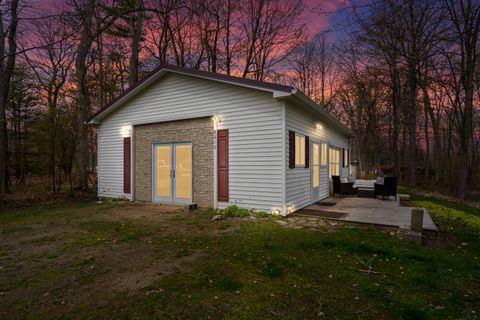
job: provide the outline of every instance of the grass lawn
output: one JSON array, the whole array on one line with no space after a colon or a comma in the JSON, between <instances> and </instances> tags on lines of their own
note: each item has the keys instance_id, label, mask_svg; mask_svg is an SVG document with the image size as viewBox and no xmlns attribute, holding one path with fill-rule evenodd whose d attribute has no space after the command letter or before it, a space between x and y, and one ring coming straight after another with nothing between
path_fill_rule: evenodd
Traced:
<instances>
[{"instance_id":1,"label":"grass lawn","mask_svg":"<svg viewBox=\"0 0 480 320\"><path fill-rule=\"evenodd\" d=\"M191 212L172 212L170 208L146 204L81 202L56 206L11 210L0 215L0 319L35 318L214 319L478 319L480 314L480 210L434 199L413 195L413 204L427 207L442 231L450 234L439 238L448 240L422 246L398 241L389 233L378 229L347 226L326 226L319 229L291 229L276 223L275 218L211 220L214 211L202 209ZM367 265L371 267L374 273L366 273Z\"/></svg>"}]
</instances>

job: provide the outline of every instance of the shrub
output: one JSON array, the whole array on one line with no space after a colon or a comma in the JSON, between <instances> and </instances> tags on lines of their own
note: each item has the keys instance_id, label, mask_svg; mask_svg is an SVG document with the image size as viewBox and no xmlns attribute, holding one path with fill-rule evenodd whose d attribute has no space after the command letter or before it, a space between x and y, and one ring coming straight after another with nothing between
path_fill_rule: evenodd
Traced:
<instances>
[{"instance_id":1,"label":"shrub","mask_svg":"<svg viewBox=\"0 0 480 320\"><path fill-rule=\"evenodd\" d=\"M258 218L265 218L269 216L269 213L265 211L257 211L259 212L255 212L255 216Z\"/></svg>"},{"instance_id":2,"label":"shrub","mask_svg":"<svg viewBox=\"0 0 480 320\"><path fill-rule=\"evenodd\" d=\"M234 217L246 217L250 215L250 211L247 209L243 208L239 208L239 207L235 205L231 205L224 209L223 213L225 216Z\"/></svg>"}]
</instances>

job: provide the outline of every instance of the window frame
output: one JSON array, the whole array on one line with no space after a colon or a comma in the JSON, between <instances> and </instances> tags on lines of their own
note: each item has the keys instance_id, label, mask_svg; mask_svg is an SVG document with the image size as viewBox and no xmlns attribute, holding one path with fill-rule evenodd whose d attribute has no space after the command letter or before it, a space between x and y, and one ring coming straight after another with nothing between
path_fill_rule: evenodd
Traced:
<instances>
[{"instance_id":1,"label":"window frame","mask_svg":"<svg viewBox=\"0 0 480 320\"><path fill-rule=\"evenodd\" d=\"M341 153L341 148L336 147L332 146L329 146L328 151L328 167L330 180L333 175L337 175L340 176L341 168L341 161L340 157ZM334 151L338 152L338 158L337 162L332 162L331 159L331 151L336 152ZM338 169L338 173L334 174L332 174L331 169L332 164L335 165L336 165L336 169Z\"/></svg>"},{"instance_id":2,"label":"window frame","mask_svg":"<svg viewBox=\"0 0 480 320\"><path fill-rule=\"evenodd\" d=\"M295 168L297 168L301 167L305 168L306 158L306 136L295 132ZM297 142L302 142L303 140L303 148L302 150L302 145ZM302 140L297 141L297 137ZM297 154L297 147L299 151ZM302 162L297 162L297 160L301 161ZM303 149L303 154L302 152Z\"/></svg>"},{"instance_id":3,"label":"window frame","mask_svg":"<svg viewBox=\"0 0 480 320\"><path fill-rule=\"evenodd\" d=\"M320 172L321 164L320 166L321 156L321 142L316 141L312 141L312 188L318 188L320 185ZM317 154L318 155L317 164L315 164L315 154ZM318 149L316 153L315 152L315 146L318 146ZM316 169L318 171L316 175L315 173ZM315 181L318 184L316 185L315 186ZM316 177L316 181L315 180Z\"/></svg>"}]
</instances>

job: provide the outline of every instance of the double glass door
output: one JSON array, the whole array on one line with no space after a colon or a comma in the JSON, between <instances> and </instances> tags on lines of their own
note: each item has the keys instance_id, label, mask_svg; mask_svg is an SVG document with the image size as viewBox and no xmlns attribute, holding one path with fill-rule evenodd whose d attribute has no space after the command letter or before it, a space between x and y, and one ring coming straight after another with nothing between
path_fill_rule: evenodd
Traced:
<instances>
[{"instance_id":1,"label":"double glass door","mask_svg":"<svg viewBox=\"0 0 480 320\"><path fill-rule=\"evenodd\" d=\"M155 144L153 155L153 197L155 202L178 203L192 203L192 143L171 143L169 144Z\"/></svg>"}]
</instances>

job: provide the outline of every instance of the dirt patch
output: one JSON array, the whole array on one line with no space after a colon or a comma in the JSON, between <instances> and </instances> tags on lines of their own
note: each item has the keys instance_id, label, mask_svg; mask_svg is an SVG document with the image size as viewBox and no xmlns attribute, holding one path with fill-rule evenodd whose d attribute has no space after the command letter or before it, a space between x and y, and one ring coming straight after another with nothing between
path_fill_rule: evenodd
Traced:
<instances>
[{"instance_id":1,"label":"dirt patch","mask_svg":"<svg viewBox=\"0 0 480 320\"><path fill-rule=\"evenodd\" d=\"M176 272L186 272L192 270L190 263L191 263L198 259L201 255L201 251L198 250L187 256L178 257L174 256L159 259L153 262L150 267L140 270L134 270L131 272L127 272L115 275L114 273L112 279L106 278L105 283L114 283L113 289L123 291L135 291L150 285L164 277Z\"/></svg>"},{"instance_id":2,"label":"dirt patch","mask_svg":"<svg viewBox=\"0 0 480 320\"><path fill-rule=\"evenodd\" d=\"M99 216L104 219L111 221L120 221L131 220L137 223L161 223L167 221L173 217L177 217L180 215L187 215L182 206L169 205L165 204L155 204L133 203L125 203L117 205L113 210L100 211ZM99 204L98 207L100 209L107 204Z\"/></svg>"},{"instance_id":3,"label":"dirt patch","mask_svg":"<svg viewBox=\"0 0 480 320\"><path fill-rule=\"evenodd\" d=\"M237 222L239 221L235 221L234 223L224 228L218 228L212 231L211 235L216 235L216 236L228 234L232 233L240 229L240 223Z\"/></svg>"},{"instance_id":4,"label":"dirt patch","mask_svg":"<svg viewBox=\"0 0 480 320\"><path fill-rule=\"evenodd\" d=\"M51 213L55 208L49 209L43 221L41 213L32 215L32 222L14 220L1 228L6 232L0 232L0 305L9 306L5 308L0 307L0 318L11 318L18 314L36 314L41 318L41 312L49 312L50 308L60 308L56 315L69 314L78 307L85 304L96 306L103 305L118 293L136 294L143 288L151 286L165 277L177 272L190 272L203 253L198 244L203 239L233 232L239 228L240 222L228 222L214 223L206 210L201 209L186 213L182 207L164 205L120 203L91 203L91 205L56 215Z\"/></svg>"}]
</instances>

